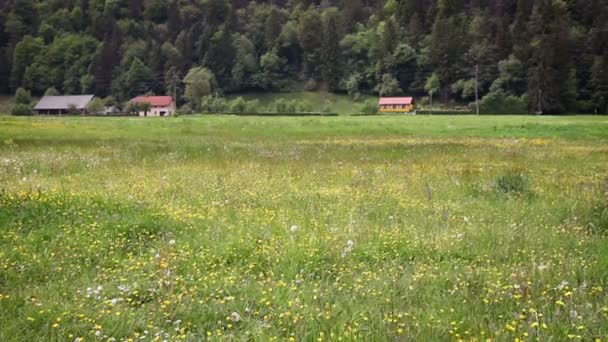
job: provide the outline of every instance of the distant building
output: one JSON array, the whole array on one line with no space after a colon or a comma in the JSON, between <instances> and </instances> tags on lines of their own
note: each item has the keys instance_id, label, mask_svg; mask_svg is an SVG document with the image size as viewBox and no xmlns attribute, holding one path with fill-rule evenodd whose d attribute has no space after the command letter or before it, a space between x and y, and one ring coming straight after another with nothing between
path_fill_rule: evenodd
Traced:
<instances>
[{"instance_id":1,"label":"distant building","mask_svg":"<svg viewBox=\"0 0 608 342\"><path fill-rule=\"evenodd\" d=\"M34 108L35 112L38 114L54 115L71 114L79 113L80 114L86 114L86 108L93 99L95 95L73 95L71 96L44 96Z\"/></svg>"},{"instance_id":2,"label":"distant building","mask_svg":"<svg viewBox=\"0 0 608 342\"><path fill-rule=\"evenodd\" d=\"M379 101L379 108L380 112L391 113L413 113L415 110L415 99L412 97L382 97Z\"/></svg>"},{"instance_id":3,"label":"distant building","mask_svg":"<svg viewBox=\"0 0 608 342\"><path fill-rule=\"evenodd\" d=\"M146 103L150 104L151 108L149 111L145 112L143 111L139 112L139 116L161 117L166 116L173 116L176 111L176 104L172 96L140 96L131 100L130 102L137 103Z\"/></svg>"}]
</instances>

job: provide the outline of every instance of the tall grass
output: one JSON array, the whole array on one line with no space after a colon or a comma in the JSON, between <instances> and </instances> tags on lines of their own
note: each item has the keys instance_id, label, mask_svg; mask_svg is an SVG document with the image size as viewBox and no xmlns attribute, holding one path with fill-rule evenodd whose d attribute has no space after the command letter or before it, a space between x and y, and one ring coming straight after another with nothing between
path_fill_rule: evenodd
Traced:
<instances>
[{"instance_id":1,"label":"tall grass","mask_svg":"<svg viewBox=\"0 0 608 342\"><path fill-rule=\"evenodd\" d=\"M418 118L414 117L314 118L233 118L205 116L152 120L121 118L0 118L0 341L96 340L356 340L604 340L608 333L608 297L607 293L608 237L605 233L605 189L608 160L605 118Z\"/></svg>"}]
</instances>

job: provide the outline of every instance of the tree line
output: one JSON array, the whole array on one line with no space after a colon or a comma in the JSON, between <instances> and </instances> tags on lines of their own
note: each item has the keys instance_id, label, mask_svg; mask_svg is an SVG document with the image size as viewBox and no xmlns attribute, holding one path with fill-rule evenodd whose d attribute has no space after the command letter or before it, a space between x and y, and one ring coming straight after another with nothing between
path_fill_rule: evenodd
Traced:
<instances>
[{"instance_id":1,"label":"tree line","mask_svg":"<svg viewBox=\"0 0 608 342\"><path fill-rule=\"evenodd\" d=\"M198 0L8 0L0 3L0 93L12 93L23 87L38 96L52 88L63 94L91 93L121 102L140 94L173 94L196 110L203 106L205 97L229 93L305 89L347 93L355 98L364 94L432 96L442 103L471 104L477 97L486 112L608 113L608 0L397 0L375 1L353 0L290 0L256 1Z\"/></svg>"}]
</instances>

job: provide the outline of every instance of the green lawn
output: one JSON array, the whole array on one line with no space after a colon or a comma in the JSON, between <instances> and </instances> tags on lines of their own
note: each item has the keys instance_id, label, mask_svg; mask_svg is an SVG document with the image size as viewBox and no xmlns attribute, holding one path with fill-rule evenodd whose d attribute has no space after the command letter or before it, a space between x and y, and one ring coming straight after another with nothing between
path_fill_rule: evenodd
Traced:
<instances>
[{"instance_id":1,"label":"green lawn","mask_svg":"<svg viewBox=\"0 0 608 342\"><path fill-rule=\"evenodd\" d=\"M203 116L160 119L63 117L1 117L0 122L0 341L149 340L345 340L383 341L476 340L608 341L608 117L464 116L410 116L278 118Z\"/></svg>"}]
</instances>

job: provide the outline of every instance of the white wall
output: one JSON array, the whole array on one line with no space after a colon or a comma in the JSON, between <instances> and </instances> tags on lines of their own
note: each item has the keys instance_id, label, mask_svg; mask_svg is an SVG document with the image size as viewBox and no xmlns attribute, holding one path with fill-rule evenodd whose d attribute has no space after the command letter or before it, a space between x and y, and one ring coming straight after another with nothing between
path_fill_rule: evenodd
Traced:
<instances>
[{"instance_id":1,"label":"white wall","mask_svg":"<svg viewBox=\"0 0 608 342\"><path fill-rule=\"evenodd\" d=\"M149 117L160 117L162 112L164 112L164 116L172 116L174 115L176 110L175 108L175 104L173 104L169 107L154 107L150 109L147 113L148 118ZM146 113L142 111L142 112L139 113L139 116L144 117Z\"/></svg>"}]
</instances>

